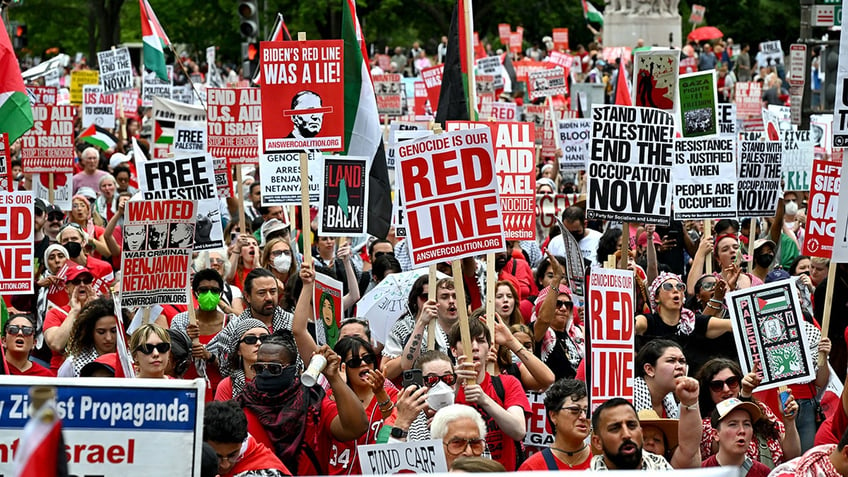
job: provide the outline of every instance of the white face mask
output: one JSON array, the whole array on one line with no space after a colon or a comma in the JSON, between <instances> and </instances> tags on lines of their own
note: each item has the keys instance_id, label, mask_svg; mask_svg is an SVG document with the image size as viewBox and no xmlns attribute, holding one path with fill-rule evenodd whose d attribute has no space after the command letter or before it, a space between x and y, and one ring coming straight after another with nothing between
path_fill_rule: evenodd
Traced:
<instances>
[{"instance_id":1,"label":"white face mask","mask_svg":"<svg viewBox=\"0 0 848 477\"><path fill-rule=\"evenodd\" d=\"M273 266L277 271L281 273L285 273L289 271L292 262L292 258L290 255L282 254L273 259Z\"/></svg>"},{"instance_id":2,"label":"white face mask","mask_svg":"<svg viewBox=\"0 0 848 477\"><path fill-rule=\"evenodd\" d=\"M429 406L432 410L438 410L449 405L454 404L454 390L449 386L440 380L435 386L428 390L427 394L427 398Z\"/></svg>"}]
</instances>

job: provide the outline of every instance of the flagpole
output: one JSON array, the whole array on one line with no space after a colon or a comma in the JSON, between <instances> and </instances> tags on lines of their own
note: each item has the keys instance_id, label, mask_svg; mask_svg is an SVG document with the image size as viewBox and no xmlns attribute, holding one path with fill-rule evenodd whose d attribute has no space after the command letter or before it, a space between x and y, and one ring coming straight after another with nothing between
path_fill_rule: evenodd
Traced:
<instances>
[{"instance_id":1,"label":"flagpole","mask_svg":"<svg viewBox=\"0 0 848 477\"><path fill-rule=\"evenodd\" d=\"M190 75L183 64L179 61L179 57L172 44L168 43L168 46L175 58L175 62L178 64L185 75L193 91L197 97L203 107L206 108L206 104L204 102L192 80Z\"/></svg>"}]
</instances>

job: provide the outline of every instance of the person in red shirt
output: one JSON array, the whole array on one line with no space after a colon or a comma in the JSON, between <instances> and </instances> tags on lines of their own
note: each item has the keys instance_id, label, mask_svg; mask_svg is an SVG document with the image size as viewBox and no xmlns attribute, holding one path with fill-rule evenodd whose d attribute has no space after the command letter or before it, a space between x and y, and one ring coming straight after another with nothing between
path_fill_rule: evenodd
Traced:
<instances>
[{"instance_id":1,"label":"person in red shirt","mask_svg":"<svg viewBox=\"0 0 848 477\"><path fill-rule=\"evenodd\" d=\"M711 417L711 424L717 433L718 452L710 457L702 463L701 467L733 466L742 468L746 477L767 477L770 471L769 467L747 456L747 450L754 436L753 423L763 415L758 406L751 402L744 402L734 397L717 403Z\"/></svg>"},{"instance_id":2,"label":"person in red shirt","mask_svg":"<svg viewBox=\"0 0 848 477\"><path fill-rule=\"evenodd\" d=\"M591 427L588 415L588 397L585 383L572 379L562 379L557 381L546 391L544 403L551 432L554 434L554 441L550 448L544 448L526 460L518 470L525 471L585 470L590 468L592 456L591 450L586 442Z\"/></svg>"},{"instance_id":3,"label":"person in red shirt","mask_svg":"<svg viewBox=\"0 0 848 477\"><path fill-rule=\"evenodd\" d=\"M5 356L9 374L14 375L39 376L54 377L55 373L34 362L30 361L29 356L34 346L34 337L36 326L32 316L27 314L18 314L12 316L6 324L3 330L3 344L5 351Z\"/></svg>"},{"instance_id":4,"label":"person in red shirt","mask_svg":"<svg viewBox=\"0 0 848 477\"><path fill-rule=\"evenodd\" d=\"M103 291L114 281L114 275L112 267L109 263L89 255L85 252L85 248L90 242L89 235L78 225L72 222L68 222L60 231L57 238L60 244L64 246L68 253L68 257L70 261L87 268L91 273L95 279L94 288Z\"/></svg>"},{"instance_id":5,"label":"person in red shirt","mask_svg":"<svg viewBox=\"0 0 848 477\"><path fill-rule=\"evenodd\" d=\"M95 294L92 286L94 279L93 274L85 267L69 261L64 285L68 295L71 299L69 304L61 307L53 308L48 311L44 321L43 330L45 340L53 354L49 368L55 373L64 361L65 357L64 353L73 328L83 306L95 298Z\"/></svg>"}]
</instances>

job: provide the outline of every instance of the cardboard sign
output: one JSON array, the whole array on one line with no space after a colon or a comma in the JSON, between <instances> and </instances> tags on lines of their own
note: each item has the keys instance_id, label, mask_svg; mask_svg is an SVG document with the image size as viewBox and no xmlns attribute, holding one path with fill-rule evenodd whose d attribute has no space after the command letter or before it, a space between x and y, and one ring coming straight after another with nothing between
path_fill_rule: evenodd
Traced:
<instances>
[{"instance_id":1,"label":"cardboard sign","mask_svg":"<svg viewBox=\"0 0 848 477\"><path fill-rule=\"evenodd\" d=\"M525 413L526 417L526 433L524 439L525 446L544 447L550 447L554 441L554 437L551 433L546 409L544 404L545 392L525 391L530 407Z\"/></svg>"},{"instance_id":2,"label":"cardboard sign","mask_svg":"<svg viewBox=\"0 0 848 477\"><path fill-rule=\"evenodd\" d=\"M402 178L402 195L409 226L410 257L413 264L419 266L504 250L505 243L491 132L487 127L423 138L398 148L399 167Z\"/></svg>"},{"instance_id":3,"label":"cardboard sign","mask_svg":"<svg viewBox=\"0 0 848 477\"><path fill-rule=\"evenodd\" d=\"M567 95L567 86L565 76L565 70L561 67L554 67L556 68L540 70L529 73L528 78L528 88L530 99L533 100L544 97L560 95Z\"/></svg>"},{"instance_id":4,"label":"cardboard sign","mask_svg":"<svg viewBox=\"0 0 848 477\"><path fill-rule=\"evenodd\" d=\"M8 133L0 133L0 191L10 192L14 191L13 179L10 161L10 147L8 143Z\"/></svg>"},{"instance_id":5,"label":"cardboard sign","mask_svg":"<svg viewBox=\"0 0 848 477\"><path fill-rule=\"evenodd\" d=\"M316 322L316 342L320 345L327 344L332 348L340 338L339 334L343 312L342 300L343 292L342 282L320 273L316 273L312 300Z\"/></svg>"},{"instance_id":6,"label":"cardboard sign","mask_svg":"<svg viewBox=\"0 0 848 477\"><path fill-rule=\"evenodd\" d=\"M105 379L99 378L53 378L18 376L4 376L0 391L0 449L4 456L0 465L0 474L13 476L13 456L20 448L21 431L29 419L29 389L33 386L48 386L56 388L56 417L62 420L63 456L68 456L68 474L81 476L162 475L200 475L204 397L206 385L202 380Z\"/></svg>"},{"instance_id":7,"label":"cardboard sign","mask_svg":"<svg viewBox=\"0 0 848 477\"><path fill-rule=\"evenodd\" d=\"M738 209L740 217L773 217L779 200L782 195L781 180L781 170L782 144L777 141L766 141L760 140L759 133L743 133L745 138L740 142L738 151Z\"/></svg>"},{"instance_id":8,"label":"cardboard sign","mask_svg":"<svg viewBox=\"0 0 848 477\"><path fill-rule=\"evenodd\" d=\"M34 123L33 127L20 138L22 169L24 173L59 173L72 171L75 154L74 145L74 129L73 125L75 106L33 106L32 111Z\"/></svg>"},{"instance_id":9,"label":"cardboard sign","mask_svg":"<svg viewBox=\"0 0 848 477\"><path fill-rule=\"evenodd\" d=\"M322 188L319 227L319 236L345 237L357 236L367 233L368 182L370 163L367 157L341 156L323 156L324 183Z\"/></svg>"},{"instance_id":10,"label":"cardboard sign","mask_svg":"<svg viewBox=\"0 0 848 477\"><path fill-rule=\"evenodd\" d=\"M34 235L34 196L28 191L8 192L0 190L0 242L3 246L0 250L0 294L9 295L30 294L34 293L33 276L35 270L33 253Z\"/></svg>"},{"instance_id":11,"label":"cardboard sign","mask_svg":"<svg viewBox=\"0 0 848 477\"><path fill-rule=\"evenodd\" d=\"M717 105L717 113L718 131L720 136L729 138L735 140L737 136L737 112L735 104L727 103L721 103Z\"/></svg>"},{"instance_id":12,"label":"cardboard sign","mask_svg":"<svg viewBox=\"0 0 848 477\"><path fill-rule=\"evenodd\" d=\"M684 75L680 76L678 81L680 108L680 123L683 137L697 137L717 134L718 130L717 123L717 96L715 74L715 70Z\"/></svg>"},{"instance_id":13,"label":"cardboard sign","mask_svg":"<svg viewBox=\"0 0 848 477\"><path fill-rule=\"evenodd\" d=\"M421 72L421 77L425 85L428 99L432 110L437 109L439 104L440 88L441 88L444 65L442 64L434 67L423 69Z\"/></svg>"},{"instance_id":14,"label":"cardboard sign","mask_svg":"<svg viewBox=\"0 0 848 477\"><path fill-rule=\"evenodd\" d=\"M592 136L592 121L589 119L565 119L558 121L558 133L560 136L560 142L563 155L559 159L560 172L563 174L577 171L586 170L590 154L590 148Z\"/></svg>"},{"instance_id":15,"label":"cardboard sign","mask_svg":"<svg viewBox=\"0 0 848 477\"><path fill-rule=\"evenodd\" d=\"M32 179L32 192L36 198L42 199L46 203L50 203L50 176L53 175L53 204L60 209L68 211L72 210L73 182L73 172L66 173L51 173L33 174Z\"/></svg>"},{"instance_id":16,"label":"cardboard sign","mask_svg":"<svg viewBox=\"0 0 848 477\"><path fill-rule=\"evenodd\" d=\"M653 49L634 52L634 59L632 97L632 105L637 106L656 108L666 111L673 111L675 106L679 71L678 67L679 51L675 50L657 50Z\"/></svg>"},{"instance_id":17,"label":"cardboard sign","mask_svg":"<svg viewBox=\"0 0 848 477\"><path fill-rule=\"evenodd\" d=\"M813 161L811 186L809 194L803 246L803 255L827 258L831 258L833 251L834 238L836 234L837 224L836 217L840 193L842 164L834 161L816 160Z\"/></svg>"},{"instance_id":18,"label":"cardboard sign","mask_svg":"<svg viewBox=\"0 0 848 477\"><path fill-rule=\"evenodd\" d=\"M280 205L301 205L300 153L294 152L280 152L278 153L266 153L260 154L260 181L262 185L261 198L263 206ZM320 153L310 152L308 160L309 190L309 203L317 204L320 200L320 192L323 181L323 172Z\"/></svg>"},{"instance_id":19,"label":"cardboard sign","mask_svg":"<svg viewBox=\"0 0 848 477\"><path fill-rule=\"evenodd\" d=\"M82 104L83 94L83 86L87 84L96 85L98 84L99 74L97 70L78 70L71 72L70 95L70 101L72 105L78 105Z\"/></svg>"},{"instance_id":20,"label":"cardboard sign","mask_svg":"<svg viewBox=\"0 0 848 477\"><path fill-rule=\"evenodd\" d=\"M168 81L160 80L155 72L146 72L142 74L142 106L147 107L153 106L153 98L156 97L164 99L171 99L172 95L173 79L173 65L167 65Z\"/></svg>"},{"instance_id":21,"label":"cardboard sign","mask_svg":"<svg viewBox=\"0 0 848 477\"><path fill-rule=\"evenodd\" d=\"M494 137L495 166L500 194L501 210L504 222L504 235L507 240L531 240L535 239L535 148L533 125L529 123L459 122L449 121L445 124L447 131L463 130L489 126Z\"/></svg>"},{"instance_id":22,"label":"cardboard sign","mask_svg":"<svg viewBox=\"0 0 848 477\"><path fill-rule=\"evenodd\" d=\"M117 49L102 51L97 53L100 76L99 78L100 84L105 94L111 94L127 90L133 88L133 78L132 63L128 47L117 48Z\"/></svg>"},{"instance_id":23,"label":"cardboard sign","mask_svg":"<svg viewBox=\"0 0 848 477\"><path fill-rule=\"evenodd\" d=\"M657 109L621 106L606 106L593 108L593 121L592 147L588 171L587 206L587 218L653 223L667 226L669 220L671 200L670 171L673 161L674 120L671 114Z\"/></svg>"},{"instance_id":24,"label":"cardboard sign","mask_svg":"<svg viewBox=\"0 0 848 477\"><path fill-rule=\"evenodd\" d=\"M262 119L260 90L256 88L208 88L207 93L207 132L208 152L218 158L225 158L232 164L258 164L258 136Z\"/></svg>"},{"instance_id":25,"label":"cardboard sign","mask_svg":"<svg viewBox=\"0 0 848 477\"><path fill-rule=\"evenodd\" d=\"M31 106L40 105L56 105L57 97L57 88L53 87L39 86L26 86L27 94L30 100Z\"/></svg>"},{"instance_id":26,"label":"cardboard sign","mask_svg":"<svg viewBox=\"0 0 848 477\"><path fill-rule=\"evenodd\" d=\"M123 235L121 302L122 307L149 306L160 304L188 304L189 273L195 236L195 203L190 200L134 200L127 203L125 221L122 229Z\"/></svg>"},{"instance_id":27,"label":"cardboard sign","mask_svg":"<svg viewBox=\"0 0 848 477\"><path fill-rule=\"evenodd\" d=\"M814 156L814 147L810 130L788 130L781 133L783 145L782 162L783 166L782 175L784 186L784 191L805 191L810 190L811 173Z\"/></svg>"},{"instance_id":28,"label":"cardboard sign","mask_svg":"<svg viewBox=\"0 0 848 477\"><path fill-rule=\"evenodd\" d=\"M587 329L587 341L590 351L591 366L586 367L592 371L587 373L591 380L588 386L590 396L589 405L591 413L603 403L614 397L622 397L633 402L634 356L634 304L633 287L634 275L632 270L624 270L593 268L589 278L589 295L587 302L590 325Z\"/></svg>"},{"instance_id":29,"label":"cardboard sign","mask_svg":"<svg viewBox=\"0 0 848 477\"><path fill-rule=\"evenodd\" d=\"M744 130L762 130L762 84L757 82L738 82L735 87L735 103L738 118L742 120Z\"/></svg>"},{"instance_id":30,"label":"cardboard sign","mask_svg":"<svg viewBox=\"0 0 848 477\"><path fill-rule=\"evenodd\" d=\"M498 121L517 121L517 104L510 102L506 102L496 101L491 103L490 119Z\"/></svg>"},{"instance_id":31,"label":"cardboard sign","mask_svg":"<svg viewBox=\"0 0 848 477\"><path fill-rule=\"evenodd\" d=\"M378 108L378 113L382 115L399 116L403 113L402 102L403 97L402 92L401 74L384 74L382 75L373 75L372 77Z\"/></svg>"},{"instance_id":32,"label":"cardboard sign","mask_svg":"<svg viewBox=\"0 0 848 477\"><path fill-rule=\"evenodd\" d=\"M678 138L675 142L675 159L671 171L673 187L673 207L675 220L685 220L735 218L737 214L736 167L734 158L735 140L728 138Z\"/></svg>"},{"instance_id":33,"label":"cardboard sign","mask_svg":"<svg viewBox=\"0 0 848 477\"><path fill-rule=\"evenodd\" d=\"M153 141L151 154L153 159L166 159L173 151L174 129L176 122L204 122L206 118L206 111L203 107L184 104L168 99L153 97L153 118L154 122Z\"/></svg>"},{"instance_id":34,"label":"cardboard sign","mask_svg":"<svg viewBox=\"0 0 848 477\"><path fill-rule=\"evenodd\" d=\"M447 472L447 465L445 457L443 444L441 440L430 440L428 441L398 442L387 444L363 445L356 446L363 475L423 474L430 474L440 472Z\"/></svg>"},{"instance_id":35,"label":"cardboard sign","mask_svg":"<svg viewBox=\"0 0 848 477\"><path fill-rule=\"evenodd\" d=\"M553 28L552 33L552 39L554 46L554 50L563 51L569 50L569 32L568 28Z\"/></svg>"},{"instance_id":36,"label":"cardboard sign","mask_svg":"<svg viewBox=\"0 0 848 477\"><path fill-rule=\"evenodd\" d=\"M305 149L311 150L338 151L344 149L344 64L342 40L322 40L316 41L260 42L263 99L262 106L262 151L300 150Z\"/></svg>"},{"instance_id":37,"label":"cardboard sign","mask_svg":"<svg viewBox=\"0 0 848 477\"><path fill-rule=\"evenodd\" d=\"M733 327L733 331L743 375L751 371L758 364L760 368L762 380L757 389L762 390L776 388L783 385L806 383L815 379L815 370L809 349L807 336L803 329L804 318L801 311L795 280L788 279L740 290L729 292L726 297Z\"/></svg>"},{"instance_id":38,"label":"cardboard sign","mask_svg":"<svg viewBox=\"0 0 848 477\"><path fill-rule=\"evenodd\" d=\"M502 65L499 57L495 56L487 57L479 58L476 62L477 70L481 75L492 75L494 81L495 89L499 90L504 88L502 69Z\"/></svg>"},{"instance_id":39,"label":"cardboard sign","mask_svg":"<svg viewBox=\"0 0 848 477\"><path fill-rule=\"evenodd\" d=\"M111 94L104 94L100 85L84 85L83 90L82 121L82 128L86 128L93 124L104 128L111 129L115 129L115 96Z\"/></svg>"}]
</instances>

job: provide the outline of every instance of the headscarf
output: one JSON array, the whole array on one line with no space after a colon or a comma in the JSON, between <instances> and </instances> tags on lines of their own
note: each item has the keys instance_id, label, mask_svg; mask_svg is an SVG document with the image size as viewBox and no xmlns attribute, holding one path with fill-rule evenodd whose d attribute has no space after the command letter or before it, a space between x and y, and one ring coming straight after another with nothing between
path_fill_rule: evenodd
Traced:
<instances>
[{"instance_id":1,"label":"headscarf","mask_svg":"<svg viewBox=\"0 0 848 477\"><path fill-rule=\"evenodd\" d=\"M552 179L545 177L541 177L536 180L536 189L538 190L540 186L544 185L548 185L552 189L553 193L557 193L557 188L555 183Z\"/></svg>"},{"instance_id":2,"label":"headscarf","mask_svg":"<svg viewBox=\"0 0 848 477\"><path fill-rule=\"evenodd\" d=\"M575 349L569 349L569 357L572 365L575 370L585 355L584 340L584 333L574 324L574 310L572 310L572 315L566 324L565 331L571 340L566 340L566 344L569 348L572 343ZM545 361L553 350L556 343L556 333L550 328L548 328L542 341L541 354L542 361ZM535 321L538 313L548 294L551 290L551 287L544 287L540 292L537 298L531 321ZM573 303L572 292L566 285L560 284L558 290L558 294L566 294Z\"/></svg>"},{"instance_id":3,"label":"headscarf","mask_svg":"<svg viewBox=\"0 0 848 477\"><path fill-rule=\"evenodd\" d=\"M657 296L663 283L673 279L679 282L684 283L680 276L676 274L668 272L662 272L654 279L649 288L649 295L651 310L657 314L658 307ZM678 334L685 335L690 335L694 329L695 323L695 313L688 309L681 307L680 318L678 325Z\"/></svg>"},{"instance_id":4,"label":"headscarf","mask_svg":"<svg viewBox=\"0 0 848 477\"><path fill-rule=\"evenodd\" d=\"M43 260L42 264L44 265L45 269L48 273L47 276L52 275L47 267L48 258L52 252L57 251L63 254L66 259L68 259L69 255L67 251L63 245L56 243L58 244L53 244L47 247L45 251L43 256Z\"/></svg>"},{"instance_id":5,"label":"headscarf","mask_svg":"<svg viewBox=\"0 0 848 477\"><path fill-rule=\"evenodd\" d=\"M263 328L267 333L269 331L266 325L258 319L252 318L247 318L239 321L236 325L232 342L228 344L228 356L238 353L239 342L244 333L254 328ZM233 370L230 374L232 389L232 393L233 399L243 391L246 382L246 378L243 366Z\"/></svg>"}]
</instances>

